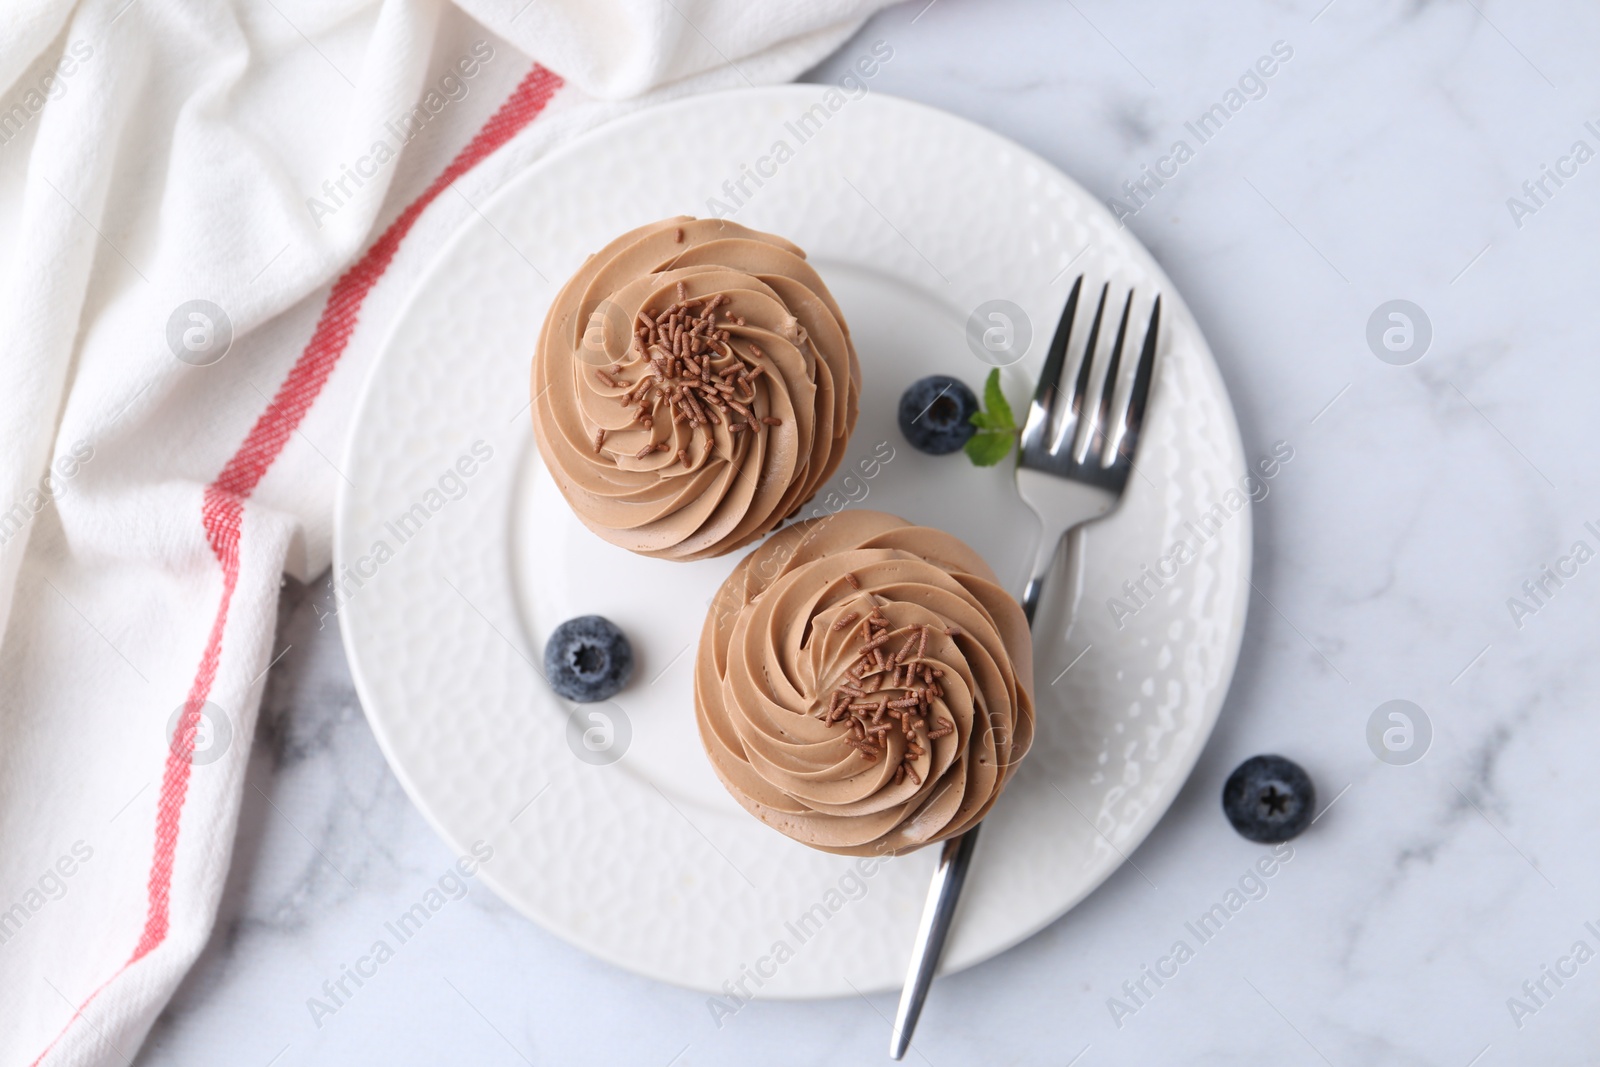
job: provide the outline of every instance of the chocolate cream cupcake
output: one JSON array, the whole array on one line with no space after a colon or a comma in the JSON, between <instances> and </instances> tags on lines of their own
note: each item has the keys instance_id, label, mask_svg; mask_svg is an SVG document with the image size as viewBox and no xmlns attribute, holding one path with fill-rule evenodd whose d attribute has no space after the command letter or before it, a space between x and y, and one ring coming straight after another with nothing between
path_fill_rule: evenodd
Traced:
<instances>
[{"instance_id":1,"label":"chocolate cream cupcake","mask_svg":"<svg viewBox=\"0 0 1600 1067\"><path fill-rule=\"evenodd\" d=\"M957 835L975 825L989 811L1031 743L1034 725L1031 638L1024 612L975 552L953 536L878 512L851 510L787 527L747 556L724 583L707 616L696 659L695 696L699 732L715 771L734 797L755 816L803 844L842 855L897 854Z\"/></svg>"},{"instance_id":2,"label":"chocolate cream cupcake","mask_svg":"<svg viewBox=\"0 0 1600 1067\"><path fill-rule=\"evenodd\" d=\"M721 555L760 539L806 502L840 465L858 414L861 369L840 309L802 251L791 242L726 221L674 217L628 232L589 258L559 293L544 323L533 363L531 408L538 449L563 495L586 526L611 543L653 557L692 560Z\"/></svg>"}]
</instances>

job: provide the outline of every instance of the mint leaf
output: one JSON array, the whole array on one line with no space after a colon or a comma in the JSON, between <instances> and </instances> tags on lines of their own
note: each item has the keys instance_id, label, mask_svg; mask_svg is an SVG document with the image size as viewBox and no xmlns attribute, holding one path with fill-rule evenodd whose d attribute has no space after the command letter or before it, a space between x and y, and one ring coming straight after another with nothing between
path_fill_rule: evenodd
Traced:
<instances>
[{"instance_id":1,"label":"mint leaf","mask_svg":"<svg viewBox=\"0 0 1600 1067\"><path fill-rule=\"evenodd\" d=\"M979 431L963 446L967 456L976 466L985 467L997 465L1010 451L1017 438L1018 432L1012 411L1000 387L998 367L989 373L984 386L984 409L971 415L970 421Z\"/></svg>"},{"instance_id":2,"label":"mint leaf","mask_svg":"<svg viewBox=\"0 0 1600 1067\"><path fill-rule=\"evenodd\" d=\"M1015 431L998 432L986 431L975 435L967 441L964 450L969 458L976 466L987 467L996 465L1009 453L1016 439Z\"/></svg>"},{"instance_id":3,"label":"mint leaf","mask_svg":"<svg viewBox=\"0 0 1600 1067\"><path fill-rule=\"evenodd\" d=\"M984 390L984 404L990 416L999 423L993 429L1016 430L1013 413L1001 389L999 368L991 370L986 380Z\"/></svg>"}]
</instances>

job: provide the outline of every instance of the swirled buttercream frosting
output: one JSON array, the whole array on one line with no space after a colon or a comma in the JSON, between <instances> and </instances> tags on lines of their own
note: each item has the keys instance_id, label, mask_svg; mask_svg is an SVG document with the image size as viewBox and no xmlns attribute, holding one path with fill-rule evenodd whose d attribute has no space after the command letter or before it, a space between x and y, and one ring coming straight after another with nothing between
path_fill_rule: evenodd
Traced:
<instances>
[{"instance_id":1,"label":"swirled buttercream frosting","mask_svg":"<svg viewBox=\"0 0 1600 1067\"><path fill-rule=\"evenodd\" d=\"M712 766L733 797L759 819L802 843L830 852L859 855L900 853L959 834L975 825L992 807L1032 741L1034 724L1031 639L1024 613L981 558L958 538L878 512L851 510L789 526L758 547L735 568L712 604L700 638L695 679L696 720Z\"/></svg>"},{"instance_id":2,"label":"swirled buttercream frosting","mask_svg":"<svg viewBox=\"0 0 1600 1067\"><path fill-rule=\"evenodd\" d=\"M840 309L802 251L788 241L726 221L676 217L629 231L589 258L558 294L541 331L532 369L532 416L539 452L563 495L584 524L613 544L650 556L686 561L721 555L760 539L806 502L840 465L858 413L861 369Z\"/></svg>"}]
</instances>

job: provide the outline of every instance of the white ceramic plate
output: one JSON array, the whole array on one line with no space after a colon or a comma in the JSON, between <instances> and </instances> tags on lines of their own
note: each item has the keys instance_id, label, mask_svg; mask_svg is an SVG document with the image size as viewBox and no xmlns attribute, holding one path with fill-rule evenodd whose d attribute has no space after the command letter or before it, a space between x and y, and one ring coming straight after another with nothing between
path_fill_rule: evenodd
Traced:
<instances>
[{"instance_id":1,"label":"white ceramic plate","mask_svg":"<svg viewBox=\"0 0 1600 1067\"><path fill-rule=\"evenodd\" d=\"M456 850L483 839L494 851L478 877L526 915L602 958L662 980L715 992L731 980L767 996L812 997L896 987L901 981L936 848L861 870L853 860L810 851L752 819L722 790L700 749L691 707L694 647L708 602L737 557L683 565L637 557L600 541L574 519L535 454L527 411L529 361L542 318L561 281L616 233L672 213L708 215L749 169L736 221L786 236L805 248L843 307L860 352L865 392L846 467L817 500L826 508L868 506L952 531L982 552L1005 581L1020 588L1038 531L1004 466L988 470L911 450L894 424L898 395L917 376L946 371L979 387L989 368L968 349L966 320L983 301L1006 298L1025 309L1034 335L1025 359L1003 372L1019 411L1074 276L1164 295L1163 361L1133 478L1121 509L1080 538L1075 571L1051 590L1035 630L1039 729L1035 747L988 821L945 958L948 971L986 959L1044 927L1099 885L1143 839L1180 789L1211 730L1235 663L1246 608L1251 519L1237 492L1245 473L1235 421L1215 364L1186 306L1148 254L1084 190L1033 154L985 130L932 109L874 94L829 111L824 87L799 85L691 99L616 122L576 141L522 173L446 246L403 310L368 383L349 442L335 538L336 577L351 575L339 617L361 700L386 755L411 797ZM610 616L630 635L638 658L634 682L611 703L572 710L536 674L546 636L563 619L588 612ZM1116 622L1106 603L1186 539L1198 550L1137 612Z\"/></svg>"}]
</instances>

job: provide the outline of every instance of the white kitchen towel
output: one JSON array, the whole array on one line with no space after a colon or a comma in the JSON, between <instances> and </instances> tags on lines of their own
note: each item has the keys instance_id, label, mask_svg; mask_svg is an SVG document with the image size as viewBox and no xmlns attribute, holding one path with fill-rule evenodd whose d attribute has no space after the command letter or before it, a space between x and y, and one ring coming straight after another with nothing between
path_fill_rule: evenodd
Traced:
<instances>
[{"instance_id":1,"label":"white kitchen towel","mask_svg":"<svg viewBox=\"0 0 1600 1067\"><path fill-rule=\"evenodd\" d=\"M367 0L12 0L0 14L0 691L0 1065L127 1063L209 935L224 883L263 678L269 666L281 573L308 580L328 565L338 459L356 391L398 304L442 240L514 172L570 136L623 112L688 92L789 80L838 46L882 0L744 3L737 0Z\"/></svg>"}]
</instances>

